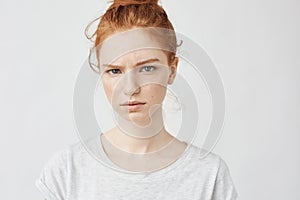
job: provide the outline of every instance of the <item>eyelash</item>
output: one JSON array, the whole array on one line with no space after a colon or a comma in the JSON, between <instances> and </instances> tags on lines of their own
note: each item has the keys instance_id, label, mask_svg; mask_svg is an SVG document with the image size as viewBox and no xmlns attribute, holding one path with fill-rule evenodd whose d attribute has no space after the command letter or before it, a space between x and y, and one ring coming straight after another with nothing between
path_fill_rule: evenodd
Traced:
<instances>
[{"instance_id":1,"label":"eyelash","mask_svg":"<svg viewBox=\"0 0 300 200\"><path fill-rule=\"evenodd\" d=\"M116 74L114 73L110 73L114 70L118 70L120 73L120 70L118 69L112 69L105 71L110 74Z\"/></svg>"},{"instance_id":2,"label":"eyelash","mask_svg":"<svg viewBox=\"0 0 300 200\"><path fill-rule=\"evenodd\" d=\"M144 66L140 68L139 72L150 72L156 69L156 67L155 66L147 65L148 66ZM113 73L112 74L113 70L118 70L118 72L121 72L120 69L109 69L111 70L107 70L106 72L113 75L117 73ZM147 67L151 67L151 70L149 71L144 71L142 70L146 68Z\"/></svg>"},{"instance_id":3,"label":"eyelash","mask_svg":"<svg viewBox=\"0 0 300 200\"><path fill-rule=\"evenodd\" d=\"M142 68L138 71L140 71L144 69L147 67L151 67L152 70L151 71L155 70L157 68L154 66L149 65L147 66L140 67ZM149 72L148 70L147 72Z\"/></svg>"}]
</instances>

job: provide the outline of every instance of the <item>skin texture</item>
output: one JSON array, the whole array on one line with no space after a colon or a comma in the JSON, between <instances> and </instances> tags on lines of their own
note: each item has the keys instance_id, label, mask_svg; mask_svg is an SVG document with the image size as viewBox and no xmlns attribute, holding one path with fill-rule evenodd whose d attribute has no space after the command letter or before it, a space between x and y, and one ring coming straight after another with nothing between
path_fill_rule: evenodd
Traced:
<instances>
[{"instance_id":1,"label":"skin texture","mask_svg":"<svg viewBox=\"0 0 300 200\"><path fill-rule=\"evenodd\" d=\"M150 137L144 138L133 137L125 133L118 125L104 134L108 141L124 151L135 153L145 153L155 151L161 148L173 140L181 145L182 143L168 133L163 125L162 112L162 104L165 97L168 84L172 84L176 76L176 72L178 63L178 58L175 58L174 62L168 63L167 55L164 51L157 49L141 49L126 54L122 56L110 63L102 63L101 68L102 74L101 78L104 90L108 100L111 104L113 108L124 121L131 122L137 126L142 127L147 127L155 117L156 122L161 123L162 128ZM119 105L127 101L137 101L146 103L136 110L130 110L125 106L121 106Z\"/></svg>"},{"instance_id":2,"label":"skin texture","mask_svg":"<svg viewBox=\"0 0 300 200\"><path fill-rule=\"evenodd\" d=\"M105 68L102 77L102 82L107 98L112 105L115 111L122 115L127 114L129 118L133 121L141 124L145 124L149 123L151 115L149 117L150 110L156 105L160 107L165 97L168 83L172 83L174 78L175 73L172 74L167 62L167 58L164 52L160 50L139 50L123 56L109 65L105 64ZM119 105L127 101L137 101L146 103L143 108L137 111L127 111L126 107ZM174 70L177 66L173 65Z\"/></svg>"}]
</instances>

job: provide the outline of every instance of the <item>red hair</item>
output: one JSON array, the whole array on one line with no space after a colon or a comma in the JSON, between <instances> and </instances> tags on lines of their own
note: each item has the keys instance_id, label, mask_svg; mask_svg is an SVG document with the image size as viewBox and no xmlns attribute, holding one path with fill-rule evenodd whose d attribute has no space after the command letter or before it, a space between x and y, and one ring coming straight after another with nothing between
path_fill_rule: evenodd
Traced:
<instances>
[{"instance_id":1,"label":"red hair","mask_svg":"<svg viewBox=\"0 0 300 200\"><path fill-rule=\"evenodd\" d=\"M114 0L113 2L103 15L90 23L86 28L85 32L88 39L96 38L93 41L94 48L101 44L104 40L113 34L122 31L130 30L130 29L138 27L139 28L148 27L168 29L171 34L164 35L160 38L156 38L161 42L165 42L169 47L170 51L166 52L167 54L169 64L173 62L176 54L177 44L176 35L173 26L168 17L165 11L162 6L158 5L158 0ZM87 33L91 24L97 20L100 19L97 29L90 37Z\"/></svg>"}]
</instances>

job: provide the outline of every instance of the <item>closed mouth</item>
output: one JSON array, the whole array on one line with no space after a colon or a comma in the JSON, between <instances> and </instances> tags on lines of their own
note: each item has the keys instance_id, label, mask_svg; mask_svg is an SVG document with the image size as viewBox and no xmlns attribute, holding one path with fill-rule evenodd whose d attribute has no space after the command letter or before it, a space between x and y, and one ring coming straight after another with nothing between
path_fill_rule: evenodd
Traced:
<instances>
[{"instance_id":1,"label":"closed mouth","mask_svg":"<svg viewBox=\"0 0 300 200\"><path fill-rule=\"evenodd\" d=\"M147 104L144 102L133 101L131 102L127 102L119 105L124 106L129 106L142 105Z\"/></svg>"}]
</instances>

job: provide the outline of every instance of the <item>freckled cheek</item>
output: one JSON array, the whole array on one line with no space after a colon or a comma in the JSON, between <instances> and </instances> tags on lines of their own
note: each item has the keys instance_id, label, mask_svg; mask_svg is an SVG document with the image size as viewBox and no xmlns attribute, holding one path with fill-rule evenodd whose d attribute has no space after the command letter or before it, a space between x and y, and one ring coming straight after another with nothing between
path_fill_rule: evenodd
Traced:
<instances>
[{"instance_id":1,"label":"freckled cheek","mask_svg":"<svg viewBox=\"0 0 300 200\"><path fill-rule=\"evenodd\" d=\"M147 95L149 97L147 98L149 102L154 103L161 103L163 100L166 94L166 87L158 85L149 85L144 88L143 93Z\"/></svg>"},{"instance_id":2,"label":"freckled cheek","mask_svg":"<svg viewBox=\"0 0 300 200\"><path fill-rule=\"evenodd\" d=\"M110 103L112 102L112 97L113 99L114 94L113 94L115 86L115 82L113 81L107 81L103 80L102 82L103 86L106 96Z\"/></svg>"}]
</instances>

